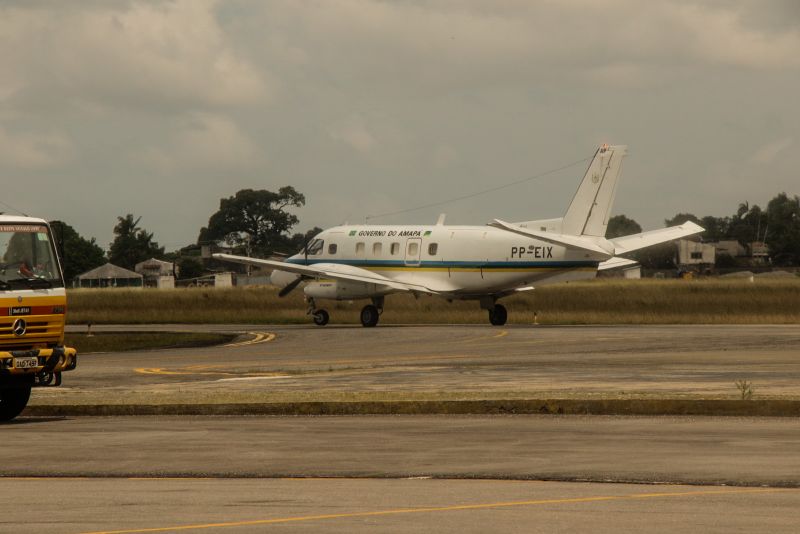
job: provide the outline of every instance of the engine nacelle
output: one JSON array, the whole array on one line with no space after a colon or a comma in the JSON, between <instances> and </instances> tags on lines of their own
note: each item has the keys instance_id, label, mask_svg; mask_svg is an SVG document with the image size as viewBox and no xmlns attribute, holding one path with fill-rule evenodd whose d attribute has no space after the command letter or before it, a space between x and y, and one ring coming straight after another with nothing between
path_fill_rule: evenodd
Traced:
<instances>
[{"instance_id":1,"label":"engine nacelle","mask_svg":"<svg viewBox=\"0 0 800 534\"><path fill-rule=\"evenodd\" d=\"M353 281L337 280L330 281L316 281L308 283L304 289L304 293L309 297L317 299L324 299L345 300L369 298L386 295L390 290L386 286L370 283Z\"/></svg>"},{"instance_id":2,"label":"engine nacelle","mask_svg":"<svg viewBox=\"0 0 800 534\"><path fill-rule=\"evenodd\" d=\"M297 280L301 275L284 271L277 270L273 270L270 276L270 284L277 286L282 288Z\"/></svg>"}]
</instances>

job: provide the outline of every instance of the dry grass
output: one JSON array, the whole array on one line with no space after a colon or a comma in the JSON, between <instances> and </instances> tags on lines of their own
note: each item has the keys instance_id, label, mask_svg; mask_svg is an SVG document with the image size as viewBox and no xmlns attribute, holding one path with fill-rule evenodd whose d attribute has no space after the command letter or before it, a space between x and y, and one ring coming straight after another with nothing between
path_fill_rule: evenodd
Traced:
<instances>
[{"instance_id":1,"label":"dry grass","mask_svg":"<svg viewBox=\"0 0 800 534\"><path fill-rule=\"evenodd\" d=\"M785 280L678 280L603 280L547 286L505 299L503 303L509 310L509 323L533 323L535 312L541 324L731 324L800 324L800 278ZM309 322L300 289L285 298L278 298L276 288L258 288L147 290L70 290L68 320L70 324L154 323L255 323L284 324ZM487 322L486 312L479 309L476 302L448 302L434 297L415 298L408 295L392 295L387 298L382 323L444 323L483 324ZM333 323L358 323L358 313L364 302L343 302L321 301L331 313Z\"/></svg>"},{"instance_id":2,"label":"dry grass","mask_svg":"<svg viewBox=\"0 0 800 534\"><path fill-rule=\"evenodd\" d=\"M65 337L65 344L76 349L81 354L96 352L114 352L172 348L183 348L200 347L227 343L236 336L223 334L209 333L161 332L103 333L92 335L73 333L67 333Z\"/></svg>"}]
</instances>

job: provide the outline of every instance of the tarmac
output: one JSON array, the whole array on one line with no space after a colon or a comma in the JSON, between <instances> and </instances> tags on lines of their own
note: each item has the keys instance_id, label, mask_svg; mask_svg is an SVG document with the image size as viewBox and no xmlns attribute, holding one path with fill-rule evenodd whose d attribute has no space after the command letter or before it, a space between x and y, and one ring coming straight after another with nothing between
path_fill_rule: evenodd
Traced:
<instances>
[{"instance_id":1,"label":"tarmac","mask_svg":"<svg viewBox=\"0 0 800 534\"><path fill-rule=\"evenodd\" d=\"M80 355L78 371L65 374L63 387L34 389L31 414L43 415L131 413L132 406L151 413L460 413L468 405L452 406L452 401L515 401L507 405L475 405L468 413L571 413L800 415L800 326L696 325L656 326L510 326L502 329L487 326L341 327L230 325L225 326L144 325L135 327L94 327L94 331L122 329L153 330L210 330L242 334L234 344L218 347ZM367 410L334 406L336 402L384 403ZM244 411L197 410L198 405L228 405ZM246 409L246 405L288 405L265 411ZM411 408L397 404L403 401L440 402ZM739 402L743 397L742 380L752 394L749 403ZM80 406L96 408L70 411L65 407ZM125 410L108 411L108 406L127 406ZM144 409L157 404L162 411ZM303 408L297 403L318 403Z\"/></svg>"},{"instance_id":2,"label":"tarmac","mask_svg":"<svg viewBox=\"0 0 800 534\"><path fill-rule=\"evenodd\" d=\"M545 399L587 403L727 402L743 407L800 401L800 326L789 326L415 327L330 327L142 325L139 330L211 330L242 333L233 346L81 355L78 370L64 375L64 388L36 389L28 415L0 428L4 451L13 452L0 467L0 494L14 496L0 503L0 532L122 532L312 530L339 532L390 532L414 530L445 532L551 532L585 530L597 532L752 531L797 532L800 485L800 423L798 417L675 416L541 415L195 416L79 417L80 409L207 405L217 406L356 406L370 402L386 407L408 402L492 405L490 401L530 402ZM740 379L752 385L753 399L741 401Z\"/></svg>"}]
</instances>

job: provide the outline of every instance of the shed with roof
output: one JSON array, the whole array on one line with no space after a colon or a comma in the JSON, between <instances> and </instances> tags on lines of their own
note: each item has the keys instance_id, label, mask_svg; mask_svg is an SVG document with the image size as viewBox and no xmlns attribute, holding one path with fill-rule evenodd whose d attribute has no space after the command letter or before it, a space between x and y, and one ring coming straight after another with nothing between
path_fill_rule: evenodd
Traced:
<instances>
[{"instance_id":1,"label":"shed with roof","mask_svg":"<svg viewBox=\"0 0 800 534\"><path fill-rule=\"evenodd\" d=\"M78 286L82 288L95 288L122 287L139 288L143 287L143 276L133 271L106 262L106 264L86 272L77 276Z\"/></svg>"}]
</instances>

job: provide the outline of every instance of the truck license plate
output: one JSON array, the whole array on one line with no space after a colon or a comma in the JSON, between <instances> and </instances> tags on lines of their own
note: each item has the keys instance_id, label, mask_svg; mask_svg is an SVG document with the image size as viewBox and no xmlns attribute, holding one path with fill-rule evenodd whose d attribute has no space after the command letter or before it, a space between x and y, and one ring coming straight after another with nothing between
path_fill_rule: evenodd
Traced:
<instances>
[{"instance_id":1,"label":"truck license plate","mask_svg":"<svg viewBox=\"0 0 800 534\"><path fill-rule=\"evenodd\" d=\"M38 358L34 356L28 357L18 357L14 358L14 367L18 369L29 369L34 368L38 366Z\"/></svg>"}]
</instances>

